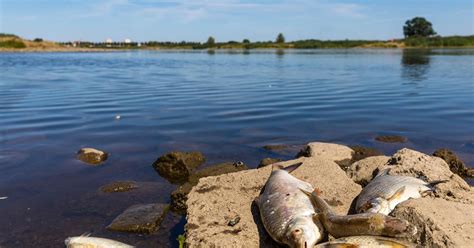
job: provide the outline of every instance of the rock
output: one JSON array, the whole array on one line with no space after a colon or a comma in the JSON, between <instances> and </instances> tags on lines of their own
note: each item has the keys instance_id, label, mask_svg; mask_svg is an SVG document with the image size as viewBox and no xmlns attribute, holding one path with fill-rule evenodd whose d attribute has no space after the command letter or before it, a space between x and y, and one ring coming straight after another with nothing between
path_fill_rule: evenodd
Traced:
<instances>
[{"instance_id":1,"label":"rock","mask_svg":"<svg viewBox=\"0 0 474 248\"><path fill-rule=\"evenodd\" d=\"M312 142L307 145L309 153L308 151L310 157L323 157L333 161L339 161L348 160L352 159L352 158L354 151L350 148L346 146L337 144L318 142Z\"/></svg>"},{"instance_id":2,"label":"rock","mask_svg":"<svg viewBox=\"0 0 474 248\"><path fill-rule=\"evenodd\" d=\"M273 151L278 150L282 150L288 148L288 145L266 145L262 147L266 150Z\"/></svg>"},{"instance_id":3,"label":"rock","mask_svg":"<svg viewBox=\"0 0 474 248\"><path fill-rule=\"evenodd\" d=\"M107 226L107 229L113 231L129 232L144 233L152 233L156 231L159 227L161 223L168 211L170 205L157 203L155 204L140 204L134 205L125 210L124 212L115 218L109 226Z\"/></svg>"},{"instance_id":4,"label":"rock","mask_svg":"<svg viewBox=\"0 0 474 248\"><path fill-rule=\"evenodd\" d=\"M465 174L468 178L469 177L473 178L474 176L474 168L467 168Z\"/></svg>"},{"instance_id":5,"label":"rock","mask_svg":"<svg viewBox=\"0 0 474 248\"><path fill-rule=\"evenodd\" d=\"M458 201L466 203L472 203L474 198L469 185L460 177L457 175L452 173L447 163L441 158L431 156L412 150L405 148L403 148L393 155L389 162L390 171L388 173L392 175L404 175L416 177L424 180L428 182L439 180L448 180L448 182L438 184L435 188L436 196L452 201Z\"/></svg>"},{"instance_id":6,"label":"rock","mask_svg":"<svg viewBox=\"0 0 474 248\"><path fill-rule=\"evenodd\" d=\"M192 171L205 162L205 158L202 153L198 152L172 152L159 157L153 164L153 166L158 173L167 180L172 183L183 183L187 181Z\"/></svg>"},{"instance_id":7,"label":"rock","mask_svg":"<svg viewBox=\"0 0 474 248\"><path fill-rule=\"evenodd\" d=\"M276 153L283 156L294 156L294 154L299 153L297 152L306 146L304 145L289 145L281 144L277 144L275 145L267 145L263 146L264 149L273 153Z\"/></svg>"},{"instance_id":8,"label":"rock","mask_svg":"<svg viewBox=\"0 0 474 248\"><path fill-rule=\"evenodd\" d=\"M354 152L352 159L352 162L356 162L365 158L373 156L379 156L384 155L383 153L374 148L355 145L353 146L349 146Z\"/></svg>"},{"instance_id":9,"label":"rock","mask_svg":"<svg viewBox=\"0 0 474 248\"><path fill-rule=\"evenodd\" d=\"M178 188L171 193L171 209L175 212L184 214L187 208L186 203L188 198L188 194L191 190L198 182L200 178L211 176L215 176L223 174L235 172L248 169L246 165L242 163L234 163L228 162L211 166L204 169L200 170L193 174L189 177L189 181L182 185L178 186Z\"/></svg>"},{"instance_id":10,"label":"rock","mask_svg":"<svg viewBox=\"0 0 474 248\"><path fill-rule=\"evenodd\" d=\"M275 158L265 158L261 160L257 168L259 168L269 165L282 161L281 159Z\"/></svg>"},{"instance_id":11,"label":"rock","mask_svg":"<svg viewBox=\"0 0 474 248\"><path fill-rule=\"evenodd\" d=\"M103 192L109 193L116 192L124 192L132 190L138 188L138 186L136 182L132 181L116 181L103 186L99 189Z\"/></svg>"},{"instance_id":12,"label":"rock","mask_svg":"<svg viewBox=\"0 0 474 248\"><path fill-rule=\"evenodd\" d=\"M378 136L374 139L377 141L387 143L404 143L408 141L409 140L405 137L397 135L380 135L382 136Z\"/></svg>"},{"instance_id":13,"label":"rock","mask_svg":"<svg viewBox=\"0 0 474 248\"><path fill-rule=\"evenodd\" d=\"M386 167L390 157L386 156L371 156L358 161L349 166L347 170L346 169L346 174L355 182L360 185L365 186L369 183L378 172L382 170Z\"/></svg>"},{"instance_id":14,"label":"rock","mask_svg":"<svg viewBox=\"0 0 474 248\"><path fill-rule=\"evenodd\" d=\"M436 150L433 154L433 156L441 158L449 165L451 171L461 176L463 176L467 175L467 171L468 169L464 163L454 152L450 150L445 148L443 148Z\"/></svg>"},{"instance_id":15,"label":"rock","mask_svg":"<svg viewBox=\"0 0 474 248\"><path fill-rule=\"evenodd\" d=\"M167 183L151 182L136 182L137 187L130 191L126 191L118 193L111 193L105 192L100 189L96 191L88 192L82 195L77 196L65 203L64 211L61 214L66 218L94 219L102 221L109 221L114 217L120 214L125 209L130 206L132 199L134 204L145 204L151 202L165 202L169 200L168 197L173 190L173 186ZM160 195L156 193L160 191Z\"/></svg>"},{"instance_id":16,"label":"rock","mask_svg":"<svg viewBox=\"0 0 474 248\"><path fill-rule=\"evenodd\" d=\"M246 170L234 173L211 177L201 178L196 186L191 191L188 196L187 222L186 227L187 247L271 247L274 243L263 228L257 206L252 202L260 192L271 172L271 167L267 166L259 169ZM345 173L334 161L345 157L338 153L331 153L336 156L321 154L316 157L303 157L290 161L281 162L282 165L288 165L298 162L304 162L301 166L291 174L310 183L321 190L325 199L336 199L334 210L341 214L347 214L353 200L361 190L360 186L347 177ZM232 220L238 215L241 220L234 226L230 226L228 221ZM331 147L341 148L330 144L324 151L332 152ZM323 144L318 146L323 149Z\"/></svg>"},{"instance_id":17,"label":"rock","mask_svg":"<svg viewBox=\"0 0 474 248\"><path fill-rule=\"evenodd\" d=\"M392 215L405 219L417 227L418 232L412 236L408 237L410 241L414 242L424 247L471 247L474 242L474 205L448 201L443 199L426 197L424 198L410 200L398 205L392 213Z\"/></svg>"},{"instance_id":18,"label":"rock","mask_svg":"<svg viewBox=\"0 0 474 248\"><path fill-rule=\"evenodd\" d=\"M94 165L97 165L103 162L108 158L108 154L102 151L92 148L81 148L77 153L77 158L83 162Z\"/></svg>"}]
</instances>

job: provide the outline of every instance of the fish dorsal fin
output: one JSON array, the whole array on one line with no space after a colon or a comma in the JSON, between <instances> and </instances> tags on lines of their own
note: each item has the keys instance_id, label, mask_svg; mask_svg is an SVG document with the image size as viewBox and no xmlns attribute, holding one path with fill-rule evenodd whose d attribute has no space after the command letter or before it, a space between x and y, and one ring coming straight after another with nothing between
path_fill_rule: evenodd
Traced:
<instances>
[{"instance_id":1,"label":"fish dorsal fin","mask_svg":"<svg viewBox=\"0 0 474 248\"><path fill-rule=\"evenodd\" d=\"M391 169L392 168L385 168L381 170L380 170L374 178L374 179L381 176L388 175L388 174Z\"/></svg>"},{"instance_id":2,"label":"fish dorsal fin","mask_svg":"<svg viewBox=\"0 0 474 248\"><path fill-rule=\"evenodd\" d=\"M299 162L294 164L293 164L289 166L285 167L283 165L279 164L275 164L272 166L272 170L283 170L289 173L293 172L295 170L304 163L300 162Z\"/></svg>"},{"instance_id":3,"label":"fish dorsal fin","mask_svg":"<svg viewBox=\"0 0 474 248\"><path fill-rule=\"evenodd\" d=\"M394 194L387 199L389 201L395 200L401 198L401 197L403 194L406 188L406 186L403 186L397 190Z\"/></svg>"},{"instance_id":4,"label":"fish dorsal fin","mask_svg":"<svg viewBox=\"0 0 474 248\"><path fill-rule=\"evenodd\" d=\"M436 186L437 184L444 183L448 182L450 180L435 180L430 182L429 181L429 186L432 187Z\"/></svg>"},{"instance_id":5,"label":"fish dorsal fin","mask_svg":"<svg viewBox=\"0 0 474 248\"><path fill-rule=\"evenodd\" d=\"M82 234L81 233L80 237L90 237L91 235L91 233L90 232L86 232Z\"/></svg>"}]
</instances>

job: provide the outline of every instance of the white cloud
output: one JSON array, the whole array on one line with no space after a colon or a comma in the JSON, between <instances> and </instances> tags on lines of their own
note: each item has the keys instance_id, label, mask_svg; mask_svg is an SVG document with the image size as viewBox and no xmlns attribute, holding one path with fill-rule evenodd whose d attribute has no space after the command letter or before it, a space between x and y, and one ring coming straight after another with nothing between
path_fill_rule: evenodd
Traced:
<instances>
[{"instance_id":1,"label":"white cloud","mask_svg":"<svg viewBox=\"0 0 474 248\"><path fill-rule=\"evenodd\" d=\"M355 4L340 3L336 3L331 7L332 11L343 16L349 17L353 17L358 18L366 17L362 12L363 8L361 5Z\"/></svg>"},{"instance_id":2,"label":"white cloud","mask_svg":"<svg viewBox=\"0 0 474 248\"><path fill-rule=\"evenodd\" d=\"M144 15L156 19L172 18L181 20L185 22L190 22L201 19L218 16L223 17L237 13L244 14L251 12L255 13L262 12L271 12L278 13L282 11L289 13L331 13L346 17L355 18L366 17L363 13L364 7L359 4L349 3L323 2L315 0L289 0L265 2L253 2L238 0L206 0L202 1L190 0L150 1L152 0L104 0L99 2L95 1L89 12L81 17L100 16L106 16L113 13L116 14L140 16Z\"/></svg>"}]
</instances>

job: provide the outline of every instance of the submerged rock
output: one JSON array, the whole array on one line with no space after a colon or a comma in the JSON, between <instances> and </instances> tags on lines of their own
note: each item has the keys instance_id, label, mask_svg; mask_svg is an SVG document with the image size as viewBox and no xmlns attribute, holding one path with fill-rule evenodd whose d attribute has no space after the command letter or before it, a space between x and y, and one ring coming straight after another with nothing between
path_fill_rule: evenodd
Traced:
<instances>
[{"instance_id":1,"label":"submerged rock","mask_svg":"<svg viewBox=\"0 0 474 248\"><path fill-rule=\"evenodd\" d=\"M405 137L397 135L380 135L382 136L378 136L374 139L377 141L387 143L404 143L408 141L409 140Z\"/></svg>"},{"instance_id":2,"label":"submerged rock","mask_svg":"<svg viewBox=\"0 0 474 248\"><path fill-rule=\"evenodd\" d=\"M374 148L356 145L352 146L348 146L355 151L354 152L352 159L352 162L356 162L365 158L375 156L380 156L384 155L383 153L378 150Z\"/></svg>"},{"instance_id":3,"label":"submerged rock","mask_svg":"<svg viewBox=\"0 0 474 248\"><path fill-rule=\"evenodd\" d=\"M263 146L264 149L273 153L274 153L285 156L293 156L305 146L303 145L293 145L277 144L275 145L267 145Z\"/></svg>"},{"instance_id":4,"label":"submerged rock","mask_svg":"<svg viewBox=\"0 0 474 248\"><path fill-rule=\"evenodd\" d=\"M275 158L265 158L263 159L262 159L257 167L258 168L259 168L269 165L282 161L281 159Z\"/></svg>"},{"instance_id":5,"label":"submerged rock","mask_svg":"<svg viewBox=\"0 0 474 248\"><path fill-rule=\"evenodd\" d=\"M81 148L77 153L77 158L83 162L94 165L97 165L105 161L108 157L108 153L92 148Z\"/></svg>"},{"instance_id":6,"label":"submerged rock","mask_svg":"<svg viewBox=\"0 0 474 248\"><path fill-rule=\"evenodd\" d=\"M449 165L451 171L461 176L471 176L472 178L472 169L470 174L469 172L469 168L467 168L463 161L452 151L448 149L444 148L443 148L436 150L433 154L433 156L441 158Z\"/></svg>"},{"instance_id":7,"label":"submerged rock","mask_svg":"<svg viewBox=\"0 0 474 248\"><path fill-rule=\"evenodd\" d=\"M281 145L266 145L262 147L266 150L273 151L277 150L281 150L285 149L289 147L289 145L285 145L279 144Z\"/></svg>"},{"instance_id":8,"label":"submerged rock","mask_svg":"<svg viewBox=\"0 0 474 248\"><path fill-rule=\"evenodd\" d=\"M200 170L193 174L189 177L189 181L179 186L176 190L171 193L171 209L175 212L184 214L187 208L186 202L188 198L188 194L191 190L198 182L200 178L211 176L215 176L239 171L248 169L246 165L242 163L235 163L227 162L207 167L207 168Z\"/></svg>"},{"instance_id":9,"label":"submerged rock","mask_svg":"<svg viewBox=\"0 0 474 248\"><path fill-rule=\"evenodd\" d=\"M170 205L157 203L155 204L142 204L134 205L125 210L124 212L115 218L109 226L107 226L107 229L113 231L129 232L146 233L152 233L156 231L159 227L164 218L168 211Z\"/></svg>"},{"instance_id":10,"label":"submerged rock","mask_svg":"<svg viewBox=\"0 0 474 248\"><path fill-rule=\"evenodd\" d=\"M132 181L116 181L103 186L99 189L103 192L107 193L120 192L124 192L132 190L138 188L138 186L136 182Z\"/></svg>"},{"instance_id":11,"label":"submerged rock","mask_svg":"<svg viewBox=\"0 0 474 248\"><path fill-rule=\"evenodd\" d=\"M153 164L153 166L158 173L167 180L172 183L183 183L187 181L193 170L200 166L205 162L205 158L203 154L199 152L172 152L159 157Z\"/></svg>"}]
</instances>

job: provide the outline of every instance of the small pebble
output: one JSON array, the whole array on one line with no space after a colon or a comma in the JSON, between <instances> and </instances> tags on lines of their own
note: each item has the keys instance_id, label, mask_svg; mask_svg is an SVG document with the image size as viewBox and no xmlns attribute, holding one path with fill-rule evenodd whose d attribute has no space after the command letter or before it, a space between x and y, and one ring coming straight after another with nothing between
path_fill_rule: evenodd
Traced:
<instances>
[{"instance_id":1,"label":"small pebble","mask_svg":"<svg viewBox=\"0 0 474 248\"><path fill-rule=\"evenodd\" d=\"M228 222L228 226L231 226L232 227L236 225L240 222L240 216L236 216L236 217Z\"/></svg>"},{"instance_id":2,"label":"small pebble","mask_svg":"<svg viewBox=\"0 0 474 248\"><path fill-rule=\"evenodd\" d=\"M118 120L122 117L119 115L118 115L114 118Z\"/></svg>"}]
</instances>

